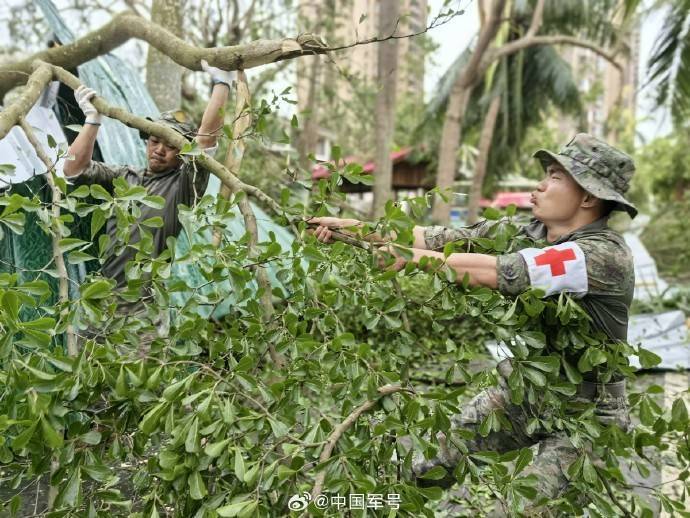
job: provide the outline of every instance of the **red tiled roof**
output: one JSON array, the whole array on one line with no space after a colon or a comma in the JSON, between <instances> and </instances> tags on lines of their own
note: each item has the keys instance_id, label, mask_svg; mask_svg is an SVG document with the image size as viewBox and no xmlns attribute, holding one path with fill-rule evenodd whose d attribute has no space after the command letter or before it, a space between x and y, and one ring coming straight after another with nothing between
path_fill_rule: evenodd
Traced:
<instances>
[{"instance_id":1,"label":"red tiled roof","mask_svg":"<svg viewBox=\"0 0 690 518\"><path fill-rule=\"evenodd\" d=\"M482 198L480 201L480 206L485 207L489 207L489 206L501 208L507 207L508 205L515 204L517 208L524 209L531 209L532 205L530 201L531 196L531 192L498 192L492 200Z\"/></svg>"},{"instance_id":2,"label":"red tiled roof","mask_svg":"<svg viewBox=\"0 0 690 518\"><path fill-rule=\"evenodd\" d=\"M312 169L312 179L317 180L323 178L328 178L330 175L330 171L324 164L315 164ZM390 158L393 164L395 164L403 160L409 156L413 148L402 148L401 150L390 152ZM353 156L349 156L341 159L338 165L339 167L343 167L348 164L352 163L356 163L359 161L358 157ZM362 164L363 172L369 174L373 174L375 167L375 162L372 160Z\"/></svg>"}]
</instances>

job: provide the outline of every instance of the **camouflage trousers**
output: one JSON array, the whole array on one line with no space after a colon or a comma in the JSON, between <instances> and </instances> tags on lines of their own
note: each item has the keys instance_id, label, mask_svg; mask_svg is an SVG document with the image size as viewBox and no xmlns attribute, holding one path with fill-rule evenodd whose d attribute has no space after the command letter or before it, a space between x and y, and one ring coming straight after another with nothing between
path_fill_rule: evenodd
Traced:
<instances>
[{"instance_id":1,"label":"camouflage trousers","mask_svg":"<svg viewBox=\"0 0 690 518\"><path fill-rule=\"evenodd\" d=\"M557 498L564 493L568 485L567 469L581 454L572 444L564 431L527 433L527 422L535 416L527 407L511 403L507 380L512 370L508 359L498 365L499 377L499 386L488 388L479 393L466 405L461 413L451 417L452 428L474 431L473 438L463 441L470 453L485 451L503 453L527 447L533 448L533 462L522 471L520 476L537 475L537 501L544 497L551 499ZM605 393L590 399L579 398L588 403L596 401L596 414L601 424L606 426L615 424L625 431L631 426L626 397L622 395L613 396ZM413 463L413 473L418 478L433 467L441 465L451 474L463 454L440 432L438 436L440 448L438 457ZM501 410L513 429L502 429L497 432L490 432L485 438L479 434L479 427L486 417L494 410ZM455 477L449 476L444 480L436 482L417 479L423 485L451 486ZM490 516L508 516L508 510L496 508ZM537 508L524 510L528 514L542 515Z\"/></svg>"}]
</instances>

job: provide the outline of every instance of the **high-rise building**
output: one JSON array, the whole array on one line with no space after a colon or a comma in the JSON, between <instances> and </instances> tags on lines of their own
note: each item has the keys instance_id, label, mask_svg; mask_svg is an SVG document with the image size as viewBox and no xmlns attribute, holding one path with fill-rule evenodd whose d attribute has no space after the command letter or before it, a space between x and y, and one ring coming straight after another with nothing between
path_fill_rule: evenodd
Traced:
<instances>
[{"instance_id":1,"label":"high-rise building","mask_svg":"<svg viewBox=\"0 0 690 518\"><path fill-rule=\"evenodd\" d=\"M317 158L326 158L330 150L329 142L335 141L348 147L351 152L367 154L372 151L373 139L371 135L362 136L359 132L364 132L373 119L374 102L377 85L378 48L376 43L352 46L328 56L309 57L298 60L296 78L298 109L307 118L311 112L316 114L319 138L315 149ZM378 21L381 3L377 0L300 0L301 29L326 36L329 45L347 45L368 40L373 37L385 37L389 34L379 34ZM424 49L420 37L398 38L397 100L422 105L424 94ZM424 31L427 22L428 0L400 0L400 16L395 35L407 35ZM314 96L310 105L310 95ZM320 61L316 66L314 60Z\"/></svg>"},{"instance_id":2,"label":"high-rise building","mask_svg":"<svg viewBox=\"0 0 690 518\"><path fill-rule=\"evenodd\" d=\"M584 114L577 120L568 117L560 119L558 130L565 135L571 135L578 131L584 131L605 139L615 142L619 137L617 129L609 118L617 107L630 113L632 120L635 116L638 84L639 52L639 27L634 27L625 38L626 51L616 54L616 61L622 65L620 70L604 58L588 49L580 47L566 46L561 49L560 54L570 65L574 76L577 81L584 100Z\"/></svg>"}]
</instances>

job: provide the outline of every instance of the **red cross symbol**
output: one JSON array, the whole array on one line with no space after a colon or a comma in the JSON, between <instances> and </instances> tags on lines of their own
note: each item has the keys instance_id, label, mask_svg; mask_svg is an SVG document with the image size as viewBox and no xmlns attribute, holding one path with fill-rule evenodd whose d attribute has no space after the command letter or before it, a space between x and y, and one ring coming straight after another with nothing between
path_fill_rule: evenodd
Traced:
<instances>
[{"instance_id":1,"label":"red cross symbol","mask_svg":"<svg viewBox=\"0 0 690 518\"><path fill-rule=\"evenodd\" d=\"M576 260L576 256L574 252L570 247L562 250L558 250L553 247L542 254L535 257L535 263L539 266L549 265L550 267L552 276L560 276L566 273L564 262L572 260Z\"/></svg>"}]
</instances>

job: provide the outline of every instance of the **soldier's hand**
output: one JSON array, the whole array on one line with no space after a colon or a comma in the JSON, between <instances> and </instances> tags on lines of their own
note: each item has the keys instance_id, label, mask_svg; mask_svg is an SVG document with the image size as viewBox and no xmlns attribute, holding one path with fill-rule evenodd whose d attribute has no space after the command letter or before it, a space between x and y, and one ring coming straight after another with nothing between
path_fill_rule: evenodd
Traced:
<instances>
[{"instance_id":1,"label":"soldier's hand","mask_svg":"<svg viewBox=\"0 0 690 518\"><path fill-rule=\"evenodd\" d=\"M75 98L80 108L86 117L85 122L92 124L100 124L102 117L90 100L97 95L96 91L81 84L74 93Z\"/></svg>"},{"instance_id":2,"label":"soldier's hand","mask_svg":"<svg viewBox=\"0 0 690 518\"><path fill-rule=\"evenodd\" d=\"M206 60L201 60L200 63L203 71L210 75L213 85L221 83L227 85L229 88L234 78L235 80L236 72L234 71L225 71L218 68L209 65Z\"/></svg>"},{"instance_id":3,"label":"soldier's hand","mask_svg":"<svg viewBox=\"0 0 690 518\"><path fill-rule=\"evenodd\" d=\"M308 220L307 223L316 226L316 228L312 230L313 235L320 241L324 243L330 243L334 229L340 229L349 227L353 227L361 225L361 222L355 219L346 219L331 217L316 217Z\"/></svg>"},{"instance_id":4,"label":"soldier's hand","mask_svg":"<svg viewBox=\"0 0 690 518\"><path fill-rule=\"evenodd\" d=\"M390 270L398 271L405 267L406 261L400 254L393 245L387 245L376 248L374 252L374 256L378 267L382 269L386 268Z\"/></svg>"}]
</instances>

